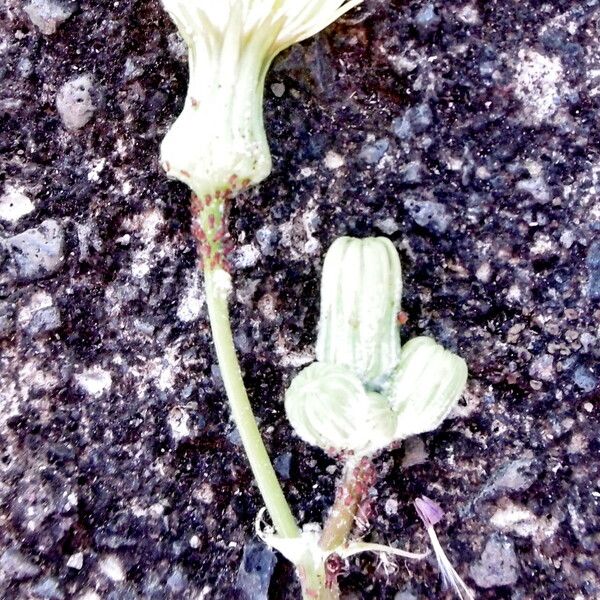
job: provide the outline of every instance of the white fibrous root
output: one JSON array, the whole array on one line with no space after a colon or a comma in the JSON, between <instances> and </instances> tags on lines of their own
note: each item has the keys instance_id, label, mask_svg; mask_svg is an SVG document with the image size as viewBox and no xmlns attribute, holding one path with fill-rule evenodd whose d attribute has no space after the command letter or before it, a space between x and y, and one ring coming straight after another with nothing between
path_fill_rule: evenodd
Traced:
<instances>
[{"instance_id":1,"label":"white fibrous root","mask_svg":"<svg viewBox=\"0 0 600 600\"><path fill-rule=\"evenodd\" d=\"M288 417L297 434L307 442L332 453L367 456L408 437L436 429L449 414L460 398L465 388L468 372L465 361L427 337L417 337L401 348L397 315L400 308L401 270L398 254L391 242L383 238L358 239L343 237L333 243L326 255L322 277L321 310L317 348L317 362L301 371L292 382L286 394L285 406Z\"/></svg>"},{"instance_id":2,"label":"white fibrous root","mask_svg":"<svg viewBox=\"0 0 600 600\"><path fill-rule=\"evenodd\" d=\"M358 554L366 552L374 553L382 557L394 556L414 560L421 560L429 556L430 552L416 553L386 545L359 541L349 541L335 548L323 549L320 543L322 531L320 524L312 523L304 525L301 535L295 538L289 538L276 534L273 528L266 523L264 517L266 510L265 507L259 511L255 523L255 533L266 545L277 550L288 560L297 567L308 566L313 573L324 573L327 560L335 554L342 559L347 559Z\"/></svg>"},{"instance_id":3,"label":"white fibrous root","mask_svg":"<svg viewBox=\"0 0 600 600\"><path fill-rule=\"evenodd\" d=\"M262 107L264 82L269 66L276 55L284 49L319 32L347 11L360 4L360 0L161 0L189 49L189 85L183 110L164 139L161 148L161 162L168 175L186 183L200 199L217 192L234 193L265 178L271 170L271 158L264 128Z\"/></svg>"}]
</instances>

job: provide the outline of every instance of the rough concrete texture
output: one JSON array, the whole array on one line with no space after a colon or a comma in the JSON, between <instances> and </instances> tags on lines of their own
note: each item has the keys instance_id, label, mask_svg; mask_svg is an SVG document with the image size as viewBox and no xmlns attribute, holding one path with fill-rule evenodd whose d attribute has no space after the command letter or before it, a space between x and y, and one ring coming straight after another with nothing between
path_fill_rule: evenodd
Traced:
<instances>
[{"instance_id":1,"label":"rough concrete texture","mask_svg":"<svg viewBox=\"0 0 600 600\"><path fill-rule=\"evenodd\" d=\"M402 255L405 276L405 338L429 334L466 358L472 377L456 417L422 439L418 460L400 448L378 457L368 539L421 550L427 542L411 501L424 493L444 506L448 516L437 528L442 544L479 598L587 599L600 597L598 455L600 236L600 4L595 0L500 0L443 2L372 0L315 38L290 49L276 61L266 83L266 123L274 157L274 174L257 189L238 199L231 211L231 229L237 245L233 308L235 335L250 392L270 453L286 466L285 492L301 522L319 521L331 503L339 466L295 438L283 415L281 399L286 382L313 356L321 258L329 243L340 234L390 236ZM240 581L270 582L270 598L298 598L292 568L279 558L271 576L267 552L261 576L238 575L254 543L253 520L262 505L230 420L210 339L201 279L197 274L185 187L165 179L158 165L158 143L182 106L187 78L181 43L157 2L81 2L50 36L38 31L18 0L0 3L0 197L17 197L21 208L2 205L0 271L0 597L86 599L241 598ZM444 598L436 567L429 560L391 571L367 554L345 564L341 584L349 599ZM62 87L77 77L88 77L105 101L92 103L95 116L76 131L65 130L55 102ZM32 242L35 252L16 254L14 240ZM493 575L493 553L503 555L503 572Z\"/></svg>"}]
</instances>

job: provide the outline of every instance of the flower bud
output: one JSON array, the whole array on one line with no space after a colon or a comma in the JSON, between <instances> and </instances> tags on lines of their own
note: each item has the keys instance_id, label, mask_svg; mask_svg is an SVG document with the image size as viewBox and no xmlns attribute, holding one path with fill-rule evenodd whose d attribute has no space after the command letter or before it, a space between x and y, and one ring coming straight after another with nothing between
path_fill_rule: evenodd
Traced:
<instances>
[{"instance_id":1,"label":"flower bud","mask_svg":"<svg viewBox=\"0 0 600 600\"><path fill-rule=\"evenodd\" d=\"M395 438L399 440L418 434L436 429L447 416L458 401L464 390L468 373L465 361L458 356L446 350L429 337L417 337L405 344L402 350L400 361L389 381L384 392L391 406L398 416Z\"/></svg>"},{"instance_id":2,"label":"flower bud","mask_svg":"<svg viewBox=\"0 0 600 600\"><path fill-rule=\"evenodd\" d=\"M392 439L396 424L396 418L385 398L379 394L366 391L358 378L349 370L340 366L316 362L307 367L294 378L286 394L285 407L288 419L298 435L307 443L318 446L326 451L345 452L350 451L360 455L369 454L389 444Z\"/></svg>"},{"instance_id":3,"label":"flower bud","mask_svg":"<svg viewBox=\"0 0 600 600\"><path fill-rule=\"evenodd\" d=\"M361 239L341 237L332 244L326 255L322 272L320 317L316 353L319 361L347 367L367 385L375 385L391 372L400 359L400 343L397 316L400 309L400 301L402 288L400 260L396 249L388 239L382 237Z\"/></svg>"}]
</instances>

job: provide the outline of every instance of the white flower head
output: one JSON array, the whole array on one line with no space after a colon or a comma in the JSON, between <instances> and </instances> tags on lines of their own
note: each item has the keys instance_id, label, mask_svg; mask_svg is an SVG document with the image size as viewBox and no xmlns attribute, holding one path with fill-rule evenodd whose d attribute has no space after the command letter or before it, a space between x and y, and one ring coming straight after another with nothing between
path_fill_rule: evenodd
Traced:
<instances>
[{"instance_id":1,"label":"white flower head","mask_svg":"<svg viewBox=\"0 0 600 600\"><path fill-rule=\"evenodd\" d=\"M317 33L350 9L360 4L362 0L162 0L164 6L177 26L189 49L189 86L183 110L163 141L161 149L161 161L168 174L186 183L201 198L219 191L233 191L251 183L258 183L270 173L271 159L263 123L262 104L265 77L272 60L282 50Z\"/></svg>"},{"instance_id":2,"label":"white flower head","mask_svg":"<svg viewBox=\"0 0 600 600\"><path fill-rule=\"evenodd\" d=\"M463 393L467 381L468 371L465 360L445 349L430 338L422 336L412 339L403 346L399 363L386 386L385 394L398 417L395 439L402 439L436 429L448 415Z\"/></svg>"},{"instance_id":3,"label":"white flower head","mask_svg":"<svg viewBox=\"0 0 600 600\"><path fill-rule=\"evenodd\" d=\"M286 393L285 402L286 413L290 422L299 436L308 443L336 453L351 452L359 454L371 454L375 451L386 446L392 440L396 425L396 418L386 399L378 393L366 391L357 376L344 367L316 362L304 369L295 377Z\"/></svg>"}]
</instances>

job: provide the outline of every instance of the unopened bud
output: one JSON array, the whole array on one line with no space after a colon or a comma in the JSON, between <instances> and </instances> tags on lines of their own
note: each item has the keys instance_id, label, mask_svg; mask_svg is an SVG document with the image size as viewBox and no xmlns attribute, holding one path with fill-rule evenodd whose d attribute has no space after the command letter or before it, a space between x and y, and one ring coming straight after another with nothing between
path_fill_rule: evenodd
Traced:
<instances>
[{"instance_id":1,"label":"unopened bud","mask_svg":"<svg viewBox=\"0 0 600 600\"><path fill-rule=\"evenodd\" d=\"M384 392L398 416L398 420L395 438L401 439L436 429L447 416L458 401L464 390L468 374L466 363L462 358L446 350L429 337L417 337L405 344L402 350L400 361Z\"/></svg>"},{"instance_id":2,"label":"unopened bud","mask_svg":"<svg viewBox=\"0 0 600 600\"><path fill-rule=\"evenodd\" d=\"M379 394L366 391L357 376L344 367L321 363L314 363L298 374L291 383L285 398L285 406L288 419L298 435L308 443L336 453L351 452L358 455L369 454L391 443L396 423L396 418L386 399Z\"/></svg>"},{"instance_id":3,"label":"unopened bud","mask_svg":"<svg viewBox=\"0 0 600 600\"><path fill-rule=\"evenodd\" d=\"M391 372L400 359L400 342L397 315L399 311L402 288L400 260L396 249L388 239L382 237L361 239L341 237L332 244L326 255L322 272L320 317L316 352L318 361L348 367L367 386L375 385Z\"/></svg>"}]
</instances>

